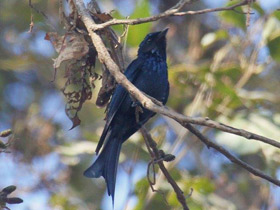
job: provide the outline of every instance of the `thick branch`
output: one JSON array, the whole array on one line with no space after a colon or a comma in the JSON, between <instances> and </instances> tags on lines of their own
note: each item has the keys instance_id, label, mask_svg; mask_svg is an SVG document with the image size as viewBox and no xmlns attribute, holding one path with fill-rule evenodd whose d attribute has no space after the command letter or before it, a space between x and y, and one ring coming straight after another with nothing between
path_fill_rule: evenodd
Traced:
<instances>
[{"instance_id":1,"label":"thick branch","mask_svg":"<svg viewBox=\"0 0 280 210\"><path fill-rule=\"evenodd\" d=\"M218 129L222 131L242 136L248 139L253 139L261 141L272 145L276 147L280 148L280 143L272 139L267 138L244 130L231 127L211 120L207 118L193 118L185 116L163 106L156 104L149 98L134 86L120 71L120 70L110 56L102 40L98 34L94 30L97 26L86 9L82 0L74 0L81 18L88 30L93 43L98 53L98 57L101 63L105 64L110 72L116 80L121 85L146 108L150 110L167 116L177 121L183 126L188 129L190 129L190 124L188 123L196 124ZM280 186L280 181L266 175L262 175L259 170L253 168L247 164L249 167L245 167L246 163L243 162L235 157L231 157L229 152L223 148L217 145L210 141L206 141L204 136L204 143L210 147L213 147L232 161L238 164L255 175L259 176L279 186ZM194 134L199 137L195 132ZM193 132L195 130L189 130Z\"/></svg>"},{"instance_id":2,"label":"thick branch","mask_svg":"<svg viewBox=\"0 0 280 210\"><path fill-rule=\"evenodd\" d=\"M143 18L131 19L113 19L104 23L100 24L97 24L93 26L92 27L93 30L99 30L109 26L123 24L134 25L139 24L156 21L160 19L172 16L178 16L193 15L209 13L221 11L233 10L238 7L248 4L248 0L244 0L239 3L236 4L228 7L215 8L211 9L206 9L194 11L191 11L179 12L184 5L192 2L189 0L182 1L182 0L181 1L171 8L162 13L161 13L157 15Z\"/></svg>"}]
</instances>

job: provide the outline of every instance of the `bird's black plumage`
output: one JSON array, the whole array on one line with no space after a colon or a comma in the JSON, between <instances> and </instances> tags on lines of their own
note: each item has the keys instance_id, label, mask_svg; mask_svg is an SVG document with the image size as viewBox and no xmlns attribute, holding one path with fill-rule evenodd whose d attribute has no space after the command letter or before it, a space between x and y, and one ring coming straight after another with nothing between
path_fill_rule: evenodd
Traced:
<instances>
[{"instance_id":1,"label":"bird's black plumage","mask_svg":"<svg viewBox=\"0 0 280 210\"><path fill-rule=\"evenodd\" d=\"M136 107L135 102L126 90L122 86L118 85L112 97L107 114L106 123L96 150L97 155L102 147L102 150L96 161L84 172L84 175L90 178L96 178L103 176L107 184L108 194L111 195L114 203L114 195L117 169L121 146L124 141L125 141L153 116L155 113L143 108L143 113L139 112L139 121L136 120ZM166 58L166 34L168 29L148 34L139 46L138 56L127 68L125 72L126 77L140 90L165 104L169 94L169 88Z\"/></svg>"}]
</instances>

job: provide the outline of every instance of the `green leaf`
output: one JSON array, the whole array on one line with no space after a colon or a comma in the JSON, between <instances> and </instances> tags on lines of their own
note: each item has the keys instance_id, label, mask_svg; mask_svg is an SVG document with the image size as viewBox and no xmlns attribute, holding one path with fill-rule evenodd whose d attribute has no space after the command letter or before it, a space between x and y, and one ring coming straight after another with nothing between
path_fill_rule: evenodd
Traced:
<instances>
[{"instance_id":1,"label":"green leaf","mask_svg":"<svg viewBox=\"0 0 280 210\"><path fill-rule=\"evenodd\" d=\"M219 132L216 137L216 142L219 144L224 146L238 154L242 155L253 154L260 150L260 146L258 142L253 141L249 141L245 139L242 137L231 134L226 133L222 132ZM245 125L251 123L244 119L238 118L240 119L233 119L235 120L229 122L230 125L233 126L241 128L244 128Z\"/></svg>"},{"instance_id":2,"label":"green leaf","mask_svg":"<svg viewBox=\"0 0 280 210\"><path fill-rule=\"evenodd\" d=\"M119 11L115 11L112 13L112 17L116 19L125 19L125 18ZM121 33L123 32L124 28L122 25L114 25L111 27L115 30L113 31L117 31Z\"/></svg>"},{"instance_id":3,"label":"green leaf","mask_svg":"<svg viewBox=\"0 0 280 210\"><path fill-rule=\"evenodd\" d=\"M2 149L6 149L7 147L7 145L3 142L0 140L0 148Z\"/></svg>"},{"instance_id":4,"label":"green leaf","mask_svg":"<svg viewBox=\"0 0 280 210\"><path fill-rule=\"evenodd\" d=\"M221 81L223 77L225 77L227 76L233 83L239 79L242 72L239 66L234 65L230 66L232 65L228 65L219 69L215 72L214 73L215 79Z\"/></svg>"},{"instance_id":5,"label":"green leaf","mask_svg":"<svg viewBox=\"0 0 280 210\"><path fill-rule=\"evenodd\" d=\"M204 35L201 41L201 45L206 48L210 46L216 42L217 41L222 40L228 38L228 32L224 30L219 30L217 31L212 33L208 33Z\"/></svg>"},{"instance_id":6,"label":"green leaf","mask_svg":"<svg viewBox=\"0 0 280 210\"><path fill-rule=\"evenodd\" d=\"M275 61L280 62L280 36L278 36L274 38L269 41L268 41L267 45L269 49L271 57L275 60Z\"/></svg>"},{"instance_id":7,"label":"green leaf","mask_svg":"<svg viewBox=\"0 0 280 210\"><path fill-rule=\"evenodd\" d=\"M194 210L202 210L203 208L203 206L199 204L196 202L195 202L191 199L192 200L188 201L188 205L189 209Z\"/></svg>"},{"instance_id":8,"label":"green leaf","mask_svg":"<svg viewBox=\"0 0 280 210\"><path fill-rule=\"evenodd\" d=\"M170 191L170 193L169 193L167 198L168 204L172 206L173 207L179 207L180 205L180 204L177 197L176 193L174 191Z\"/></svg>"},{"instance_id":9,"label":"green leaf","mask_svg":"<svg viewBox=\"0 0 280 210\"><path fill-rule=\"evenodd\" d=\"M264 25L262 33L262 36L264 40L270 40L274 38L279 35L280 31L280 26L279 22L276 18L272 16L272 17L269 18Z\"/></svg>"},{"instance_id":10,"label":"green leaf","mask_svg":"<svg viewBox=\"0 0 280 210\"><path fill-rule=\"evenodd\" d=\"M280 134L279 127L271 122L270 120L262 116L257 113L252 113L248 116L244 114L239 114L235 116L232 120L224 117L220 117L217 121L230 125L237 128L241 128L248 131L270 138L275 139L279 138ZM263 154L266 156L267 160L272 159L276 156L272 155L278 151L278 149L270 146L270 145L257 141L248 140L243 137L230 134L222 132L219 132L216 136L217 143L225 146L229 148L238 154L242 155L253 154L257 152L261 149Z\"/></svg>"},{"instance_id":11,"label":"green leaf","mask_svg":"<svg viewBox=\"0 0 280 210\"><path fill-rule=\"evenodd\" d=\"M52 195L49 201L50 205L54 207L56 207L56 209L75 210L79 209L78 208L77 204L74 204L74 202L66 196L61 194L55 194L53 195Z\"/></svg>"},{"instance_id":12,"label":"green leaf","mask_svg":"<svg viewBox=\"0 0 280 210\"><path fill-rule=\"evenodd\" d=\"M68 145L64 146L57 146L56 151L58 153L62 155L69 156L75 156L86 153L91 154L94 150L97 144L95 142L85 141L81 141L77 142L74 142Z\"/></svg>"},{"instance_id":13,"label":"green leaf","mask_svg":"<svg viewBox=\"0 0 280 210\"><path fill-rule=\"evenodd\" d=\"M146 177L143 178L136 183L135 188L135 194L136 194L138 198L138 202L134 209L135 210L140 210L144 208L145 200L146 196L149 186L149 184Z\"/></svg>"},{"instance_id":14,"label":"green leaf","mask_svg":"<svg viewBox=\"0 0 280 210\"><path fill-rule=\"evenodd\" d=\"M228 85L226 85L221 81L220 81L216 84L215 89L218 91L223 95L221 96L227 96L231 97L232 100L236 100L239 104L240 101L239 96L237 94L235 89L233 89L235 88Z\"/></svg>"},{"instance_id":15,"label":"green leaf","mask_svg":"<svg viewBox=\"0 0 280 210\"><path fill-rule=\"evenodd\" d=\"M206 195L211 193L214 192L215 188L215 186L211 180L209 178L205 177L195 177L187 181L185 187L186 187L184 191L187 192L189 192L192 187L194 191Z\"/></svg>"},{"instance_id":16,"label":"green leaf","mask_svg":"<svg viewBox=\"0 0 280 210\"><path fill-rule=\"evenodd\" d=\"M206 34L205 34L201 40L201 45L206 48L206 47L211 46L215 41L216 43L217 37L216 39L216 34L214 33L208 33Z\"/></svg>"},{"instance_id":17,"label":"green leaf","mask_svg":"<svg viewBox=\"0 0 280 210\"><path fill-rule=\"evenodd\" d=\"M244 30L246 29L246 15L241 13L243 13L243 11L241 7L237 7L236 9L235 7L235 11L230 10L228 11L223 11L220 13L219 14L222 19L223 20L231 24ZM229 1L231 2L227 3L227 6L231 6L236 4L240 2L241 1Z\"/></svg>"},{"instance_id":18,"label":"green leaf","mask_svg":"<svg viewBox=\"0 0 280 210\"><path fill-rule=\"evenodd\" d=\"M273 14L274 18L275 16L280 22L280 11L275 11Z\"/></svg>"},{"instance_id":19,"label":"green leaf","mask_svg":"<svg viewBox=\"0 0 280 210\"><path fill-rule=\"evenodd\" d=\"M129 28L128 32L127 43L132 46L135 47L137 47L144 38L150 31L152 24L153 23L145 23L143 24L136 25L134 26ZM138 2L135 9L133 13L130 17L130 19L140 18L150 16L150 8L149 1L147 0L141 0L143 1L138 1Z\"/></svg>"}]
</instances>

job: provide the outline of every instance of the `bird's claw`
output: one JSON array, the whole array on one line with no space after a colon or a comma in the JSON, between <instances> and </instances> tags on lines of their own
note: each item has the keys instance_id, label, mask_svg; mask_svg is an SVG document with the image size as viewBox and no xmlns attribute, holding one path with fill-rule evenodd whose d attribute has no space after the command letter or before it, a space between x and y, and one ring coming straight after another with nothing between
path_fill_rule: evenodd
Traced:
<instances>
[{"instance_id":1,"label":"bird's claw","mask_svg":"<svg viewBox=\"0 0 280 210\"><path fill-rule=\"evenodd\" d=\"M137 101L133 101L131 105L131 107L136 107L141 106L141 103Z\"/></svg>"}]
</instances>

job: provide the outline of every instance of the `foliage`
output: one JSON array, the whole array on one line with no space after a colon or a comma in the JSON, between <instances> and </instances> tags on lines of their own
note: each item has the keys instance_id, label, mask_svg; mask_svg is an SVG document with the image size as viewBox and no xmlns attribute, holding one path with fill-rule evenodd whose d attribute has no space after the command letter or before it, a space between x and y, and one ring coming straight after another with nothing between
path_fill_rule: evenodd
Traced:
<instances>
[{"instance_id":1,"label":"foliage","mask_svg":"<svg viewBox=\"0 0 280 210\"><path fill-rule=\"evenodd\" d=\"M24 202L12 209L30 209L35 199L42 201L37 209L111 209L111 202L106 195L106 188L102 179L92 181L81 176L87 165L92 162L92 156L103 127L104 109L96 108L95 102L98 97L98 91L102 86L100 78L102 65L87 55L91 47L87 45L89 40L70 34L66 38L74 41L69 49L65 48L65 58L57 58L56 67L60 67L53 82L54 69L52 59L56 56L50 42L44 39L46 32L55 31L52 38L63 39L59 34L66 33L59 24L58 3L54 4L47 1L33 1L35 7L43 11L48 16L49 20L29 8L26 1L0 1L0 90L0 114L1 118L0 129L12 128L13 134L8 137L1 132L0 148L12 153L1 153L0 168L1 186L16 185L18 196L24 198ZM169 106L181 113L192 116L207 116L216 120L266 136L279 139L280 114L279 97L280 34L280 18L279 11L268 10L256 1L252 7L250 26L246 28L246 6L233 11L227 11L196 16L172 17L155 22L133 26L129 26L127 37L126 59L131 60L136 56L137 46L147 33L169 27L168 40L168 58L170 89ZM260 179L253 176L226 160L220 155L197 142L196 138L190 135L172 120L157 115L147 126L151 129L151 133L161 149L176 156L175 160L165 164L175 180L184 191L185 195L193 191L187 199L190 209L259 209L268 206L272 209L279 209L279 190ZM117 196L115 209L181 209L175 194L156 167L156 192L151 193L146 176L147 163L151 159L138 132L125 143L121 156L116 191ZM275 177L279 176L280 151L267 145L207 128L202 131L212 140L225 147L242 159L257 168ZM145 17L171 7L175 2L170 0L160 4L155 1L142 0L130 8L126 6L128 1L101 1L102 8L115 8L116 12L110 13L114 18L125 18L124 7L131 18ZM80 98L84 99L79 114L81 125L70 131L71 123L65 114L64 106L67 100L76 99L74 92L84 92L87 97L78 96L75 107L79 107ZM68 65L72 65L70 74L79 81L67 85L71 98L65 98L60 91L71 77L63 78L68 72L61 71ZM82 61L92 62L92 74L83 75ZM209 6L200 1L187 6L188 11ZM33 15L34 27L32 32L28 33L31 15ZM123 26L115 26L118 35L122 34ZM108 96L112 92L116 83L112 82ZM227 5L232 5L238 1L230 1ZM102 13L99 22L106 16ZM16 20L13 14L18 14ZM82 51L76 55L76 50Z\"/></svg>"}]
</instances>

